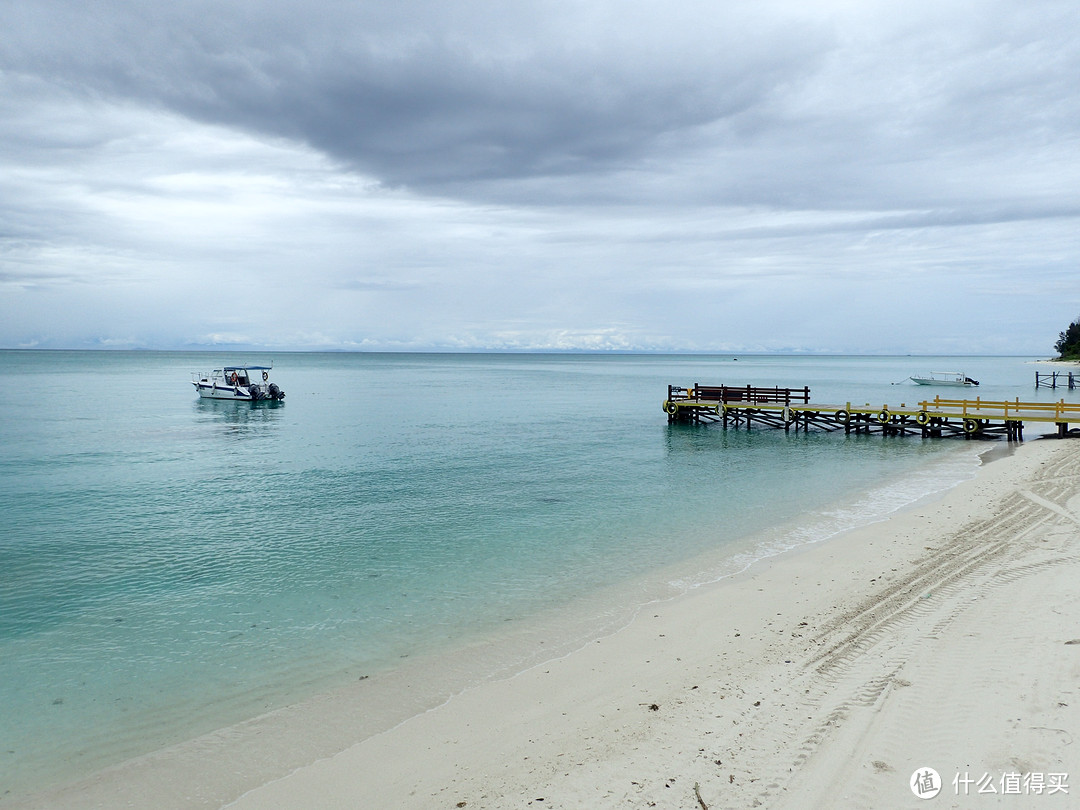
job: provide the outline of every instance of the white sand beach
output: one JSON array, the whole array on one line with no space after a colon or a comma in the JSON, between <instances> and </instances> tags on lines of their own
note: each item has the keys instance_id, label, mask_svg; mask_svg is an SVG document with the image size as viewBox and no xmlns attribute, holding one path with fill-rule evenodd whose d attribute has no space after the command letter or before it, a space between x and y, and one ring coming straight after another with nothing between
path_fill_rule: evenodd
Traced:
<instances>
[{"instance_id":1,"label":"white sand beach","mask_svg":"<svg viewBox=\"0 0 1080 810\"><path fill-rule=\"evenodd\" d=\"M292 736L304 716L288 713L289 733L267 721L241 732L225 732L105 772L66 789L7 806L28 807L228 807L243 810L329 808L850 808L923 806L910 785L912 775L935 769L936 807L1068 807L1080 797L1080 654L1080 444L1067 440L1030 440L933 503L913 507L893 518L754 566L746 573L645 608L622 630L510 678L485 683L379 733L343 746L340 726L307 762L297 761L298 740L319 738L317 727ZM253 732L264 737L257 747L230 748L230 743Z\"/></svg>"}]
</instances>

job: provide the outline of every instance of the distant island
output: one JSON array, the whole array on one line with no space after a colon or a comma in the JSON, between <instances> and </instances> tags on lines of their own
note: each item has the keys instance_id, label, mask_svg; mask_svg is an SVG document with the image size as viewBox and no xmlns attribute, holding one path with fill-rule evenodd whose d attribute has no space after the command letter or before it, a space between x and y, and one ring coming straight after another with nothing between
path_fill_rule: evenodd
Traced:
<instances>
[{"instance_id":1,"label":"distant island","mask_svg":"<svg viewBox=\"0 0 1080 810\"><path fill-rule=\"evenodd\" d=\"M1066 331L1060 333L1055 348L1059 354L1058 360L1080 360L1080 317L1070 324Z\"/></svg>"}]
</instances>

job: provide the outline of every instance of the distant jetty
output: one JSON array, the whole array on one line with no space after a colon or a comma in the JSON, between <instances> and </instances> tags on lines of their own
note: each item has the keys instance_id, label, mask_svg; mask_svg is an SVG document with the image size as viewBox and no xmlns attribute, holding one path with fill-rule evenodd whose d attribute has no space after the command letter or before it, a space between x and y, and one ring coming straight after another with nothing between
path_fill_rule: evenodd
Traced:
<instances>
[{"instance_id":1,"label":"distant jetty","mask_svg":"<svg viewBox=\"0 0 1080 810\"><path fill-rule=\"evenodd\" d=\"M1072 371L1064 372L1052 371L1054 372L1042 373L1035 371L1035 380L1036 388L1045 387L1056 389L1059 385L1063 386L1067 386L1069 390L1074 390L1080 380L1080 376Z\"/></svg>"}]
</instances>

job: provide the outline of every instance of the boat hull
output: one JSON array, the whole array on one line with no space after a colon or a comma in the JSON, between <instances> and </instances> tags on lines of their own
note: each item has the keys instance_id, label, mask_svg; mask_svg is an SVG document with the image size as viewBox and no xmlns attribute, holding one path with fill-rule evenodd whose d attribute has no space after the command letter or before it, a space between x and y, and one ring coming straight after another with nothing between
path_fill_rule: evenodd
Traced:
<instances>
[{"instance_id":1,"label":"boat hull","mask_svg":"<svg viewBox=\"0 0 1080 810\"><path fill-rule=\"evenodd\" d=\"M913 375L909 379L918 385L941 386L957 387L978 386L979 382L969 377L962 372L948 371L939 371L937 372L932 372L926 375Z\"/></svg>"},{"instance_id":2,"label":"boat hull","mask_svg":"<svg viewBox=\"0 0 1080 810\"><path fill-rule=\"evenodd\" d=\"M196 383L195 385L200 398L223 400L248 401L252 401L255 399L248 390L240 386L223 386L212 384L200 384Z\"/></svg>"}]
</instances>

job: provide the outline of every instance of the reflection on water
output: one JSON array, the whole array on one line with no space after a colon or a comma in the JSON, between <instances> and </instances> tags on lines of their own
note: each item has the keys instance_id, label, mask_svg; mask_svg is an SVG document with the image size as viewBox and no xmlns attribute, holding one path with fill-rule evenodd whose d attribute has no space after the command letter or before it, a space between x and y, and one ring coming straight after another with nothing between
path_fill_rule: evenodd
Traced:
<instances>
[{"instance_id":1,"label":"reflection on water","mask_svg":"<svg viewBox=\"0 0 1080 810\"><path fill-rule=\"evenodd\" d=\"M275 400L254 402L200 398L194 400L194 408L197 415L206 419L219 420L229 427L252 428L279 422L282 415L283 401Z\"/></svg>"}]
</instances>

